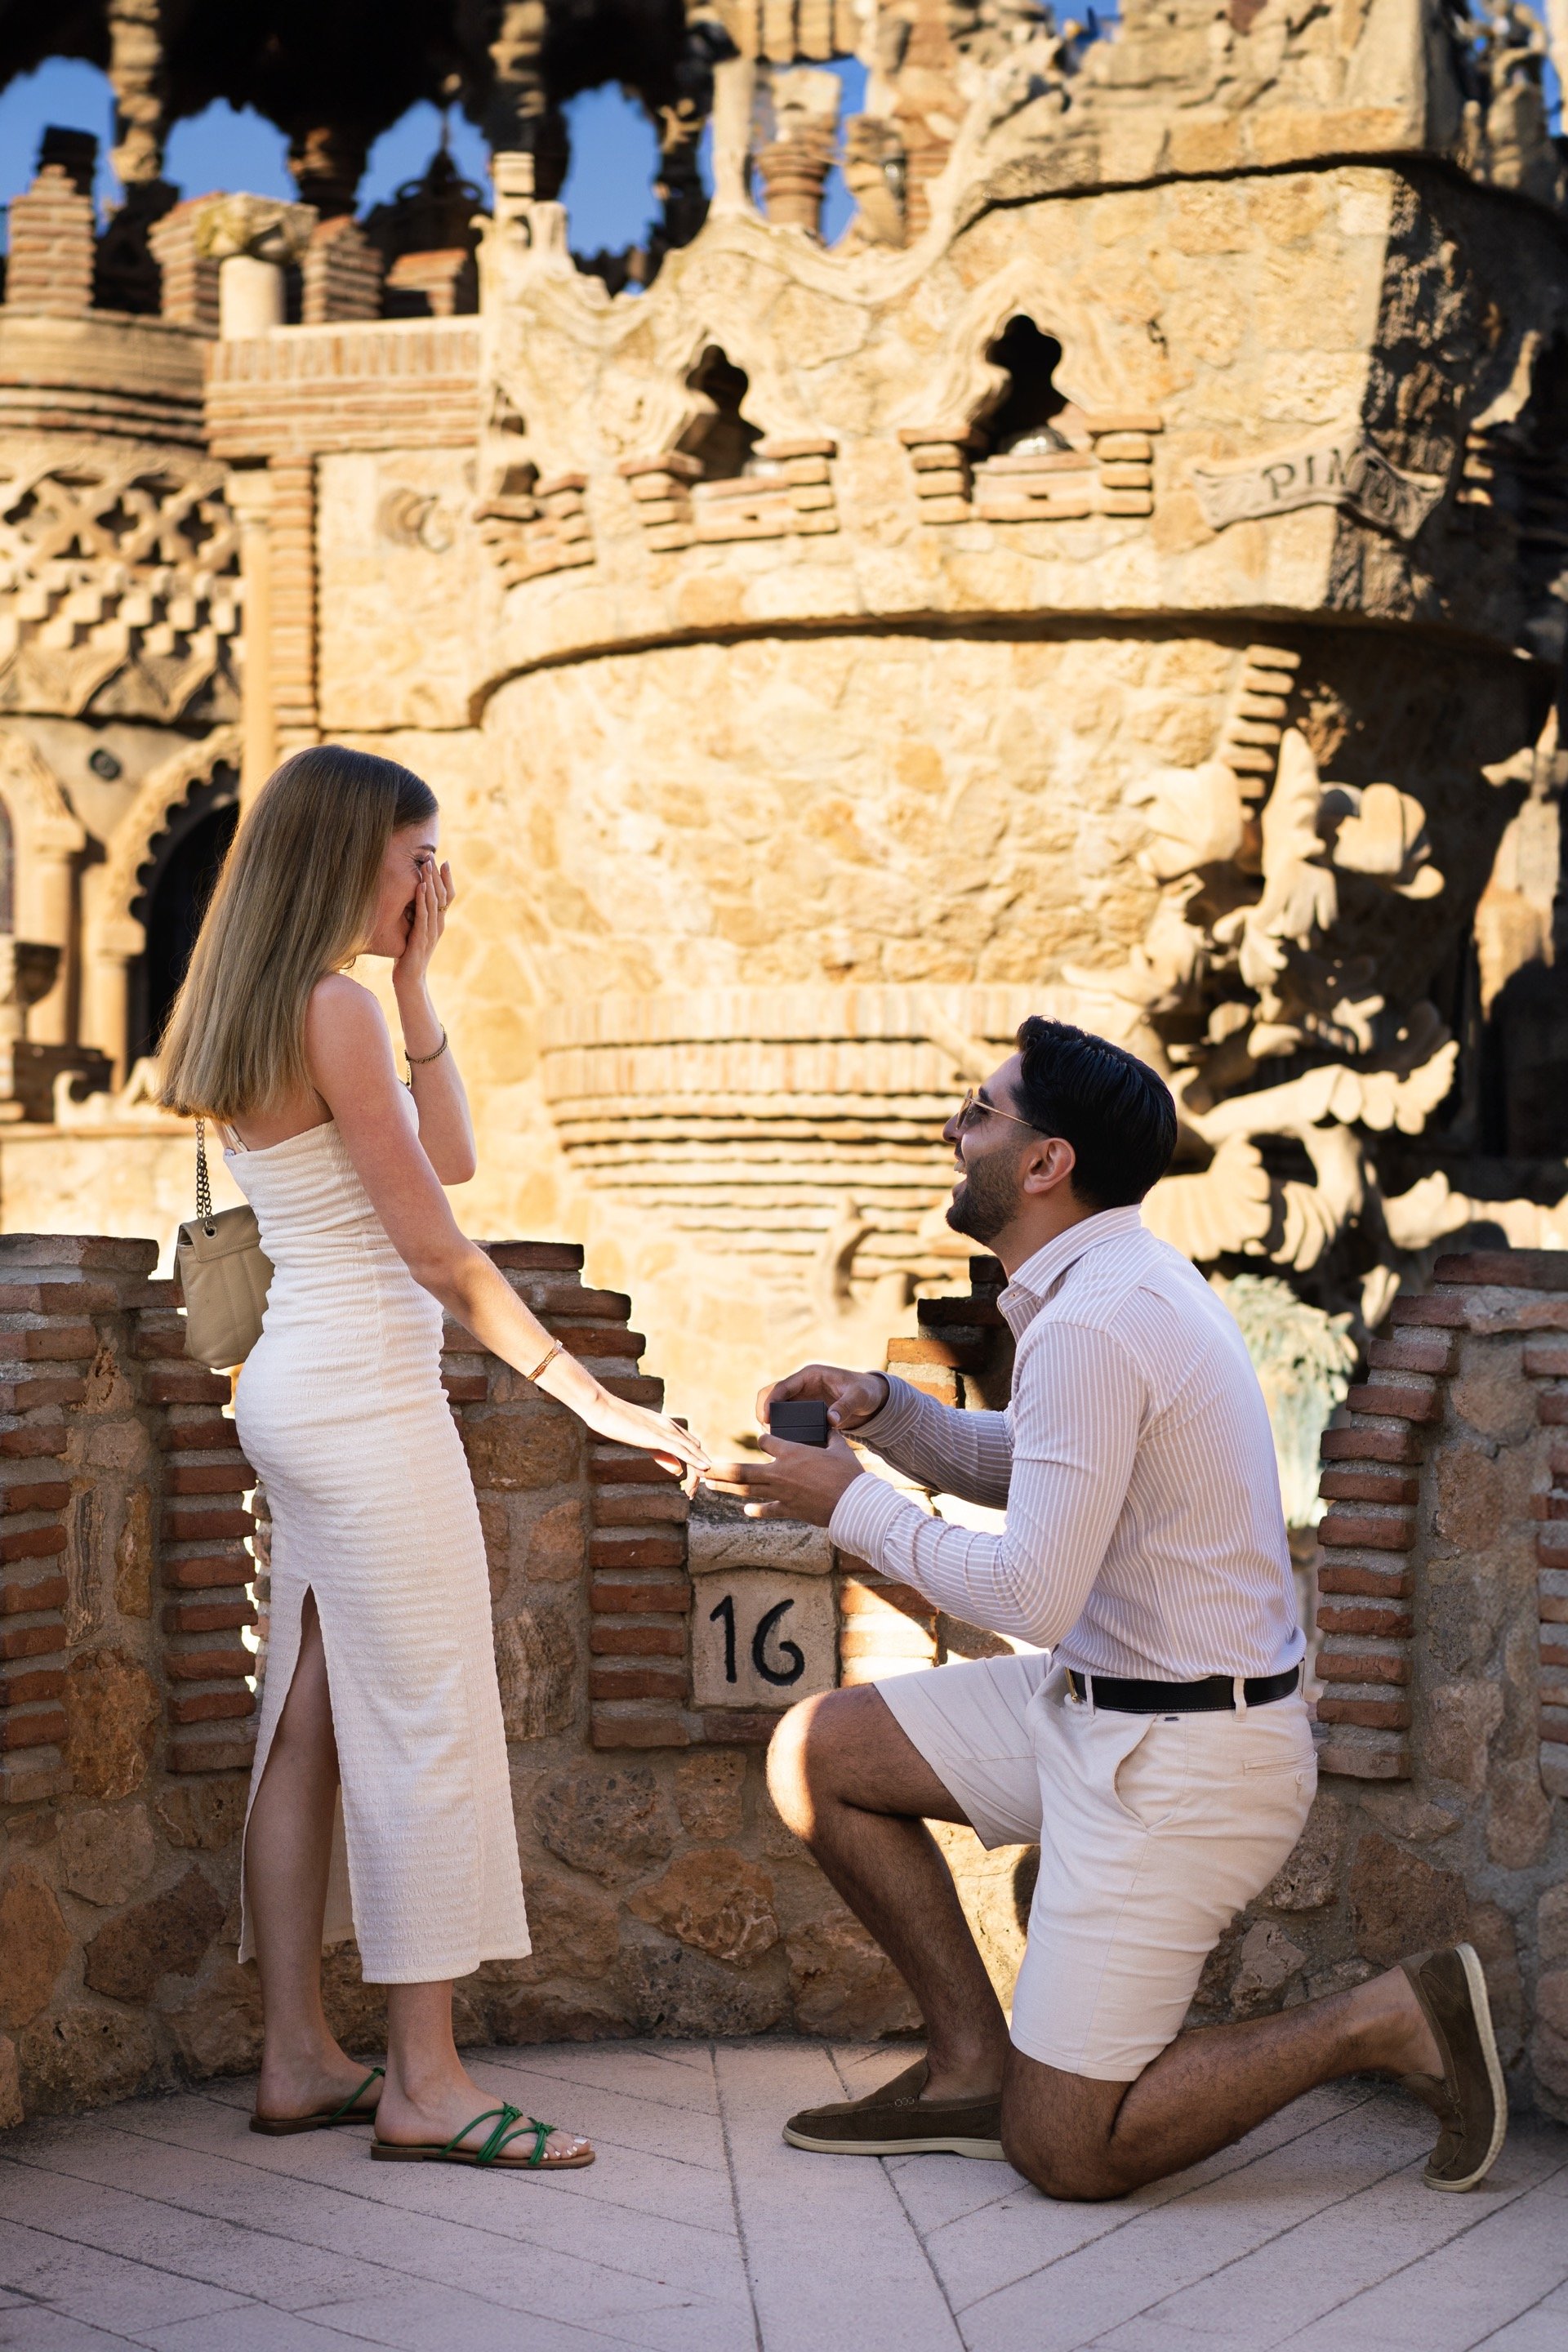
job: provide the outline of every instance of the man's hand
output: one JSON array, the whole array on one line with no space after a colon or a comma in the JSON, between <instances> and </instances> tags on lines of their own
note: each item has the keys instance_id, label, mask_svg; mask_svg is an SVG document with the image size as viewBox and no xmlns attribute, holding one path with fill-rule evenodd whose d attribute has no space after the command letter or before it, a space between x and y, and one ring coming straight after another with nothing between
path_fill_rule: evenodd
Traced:
<instances>
[{"instance_id":1,"label":"man's hand","mask_svg":"<svg viewBox=\"0 0 1568 2352\"><path fill-rule=\"evenodd\" d=\"M889 1381L881 1373L855 1371L813 1363L763 1390L757 1398L757 1418L763 1429L768 1428L773 1403L798 1400L825 1402L828 1407L828 1419L833 1428L847 1432L880 1412L890 1395Z\"/></svg>"},{"instance_id":2,"label":"man's hand","mask_svg":"<svg viewBox=\"0 0 1568 2352\"><path fill-rule=\"evenodd\" d=\"M826 1526L842 1495L857 1477L867 1474L842 1436L835 1436L826 1449L795 1444L763 1436L760 1441L770 1459L716 1465L701 1482L715 1491L742 1498L747 1517L795 1519ZM795 1392L820 1395L819 1390ZM848 1379L853 1375L828 1375Z\"/></svg>"}]
</instances>

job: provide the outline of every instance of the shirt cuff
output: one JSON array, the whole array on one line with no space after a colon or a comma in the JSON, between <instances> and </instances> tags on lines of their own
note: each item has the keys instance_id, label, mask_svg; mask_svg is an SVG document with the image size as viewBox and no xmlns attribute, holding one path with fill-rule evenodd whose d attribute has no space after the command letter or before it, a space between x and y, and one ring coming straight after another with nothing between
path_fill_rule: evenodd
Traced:
<instances>
[{"instance_id":1,"label":"shirt cuff","mask_svg":"<svg viewBox=\"0 0 1568 2352\"><path fill-rule=\"evenodd\" d=\"M839 1551L849 1554L884 1573L880 1554L900 1521L907 1516L919 1528L927 1525L927 1515L884 1479L865 1472L853 1480L841 1496L830 1519L828 1531L831 1542Z\"/></svg>"},{"instance_id":2,"label":"shirt cuff","mask_svg":"<svg viewBox=\"0 0 1568 2352\"><path fill-rule=\"evenodd\" d=\"M889 1391L886 1402L877 1412L845 1434L881 1454L916 1428L921 1416L922 1393L893 1374L884 1373Z\"/></svg>"}]
</instances>

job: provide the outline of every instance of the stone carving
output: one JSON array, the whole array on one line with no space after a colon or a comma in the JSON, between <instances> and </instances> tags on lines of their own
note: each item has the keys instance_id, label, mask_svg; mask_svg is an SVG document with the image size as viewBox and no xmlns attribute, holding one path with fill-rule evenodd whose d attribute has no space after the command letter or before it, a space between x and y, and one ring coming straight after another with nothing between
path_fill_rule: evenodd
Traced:
<instances>
[{"instance_id":1,"label":"stone carving","mask_svg":"<svg viewBox=\"0 0 1568 2352\"><path fill-rule=\"evenodd\" d=\"M48 710L171 721L236 707L234 646L239 625L238 538L222 496L222 467L174 450L125 452L102 445L68 464L52 450L9 457L0 479L0 710Z\"/></svg>"},{"instance_id":2,"label":"stone carving","mask_svg":"<svg viewBox=\"0 0 1568 2352\"><path fill-rule=\"evenodd\" d=\"M382 535L399 545L423 547L428 553L446 553L452 546L455 534L451 517L437 494L422 492L408 487L395 487L384 494L378 511L378 527Z\"/></svg>"},{"instance_id":3,"label":"stone carving","mask_svg":"<svg viewBox=\"0 0 1568 2352\"><path fill-rule=\"evenodd\" d=\"M1319 1495L1321 1436L1337 1406L1343 1402L1359 1353L1348 1312L1331 1317L1303 1300L1279 1277L1243 1274L1228 1280L1217 1276L1210 1278L1239 1324L1262 1386L1275 1440L1287 1525L1292 1528L1315 1527L1324 1509Z\"/></svg>"},{"instance_id":4,"label":"stone carving","mask_svg":"<svg viewBox=\"0 0 1568 2352\"><path fill-rule=\"evenodd\" d=\"M1343 508L1405 540L1413 539L1442 499L1446 486L1441 478L1414 474L1394 465L1356 431L1238 467L1193 467L1193 479L1205 520L1216 530L1239 520L1321 505Z\"/></svg>"},{"instance_id":5,"label":"stone carving","mask_svg":"<svg viewBox=\"0 0 1568 2352\"><path fill-rule=\"evenodd\" d=\"M194 226L196 252L219 262L243 256L278 264L301 259L319 217L314 207L241 193L213 197Z\"/></svg>"}]
</instances>

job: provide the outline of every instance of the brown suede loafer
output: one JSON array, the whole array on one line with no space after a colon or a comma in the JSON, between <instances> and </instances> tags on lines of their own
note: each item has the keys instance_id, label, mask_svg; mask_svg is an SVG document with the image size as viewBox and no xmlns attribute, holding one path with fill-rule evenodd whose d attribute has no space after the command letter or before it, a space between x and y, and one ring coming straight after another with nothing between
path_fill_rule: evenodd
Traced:
<instances>
[{"instance_id":1,"label":"brown suede loafer","mask_svg":"<svg viewBox=\"0 0 1568 2352\"><path fill-rule=\"evenodd\" d=\"M1425 2184L1436 2190L1458 2192L1473 2189L1489 2171L1502 2147L1507 2126L1506 2092L1491 2023L1486 1983L1479 1957L1470 1944L1464 1943L1400 1963L1432 2031L1443 2061L1443 2078L1406 2074L1401 2084L1437 2115L1443 2128L1424 2173Z\"/></svg>"},{"instance_id":2,"label":"brown suede loafer","mask_svg":"<svg viewBox=\"0 0 1568 2352\"><path fill-rule=\"evenodd\" d=\"M924 2058L879 2089L858 2100L834 2103L797 2113L784 2125L784 2137L792 2146L817 2152L880 2157L913 2153L947 2153L978 2158L1005 2160L1001 2138L1001 2097L922 2100L921 2095L929 2077Z\"/></svg>"}]
</instances>

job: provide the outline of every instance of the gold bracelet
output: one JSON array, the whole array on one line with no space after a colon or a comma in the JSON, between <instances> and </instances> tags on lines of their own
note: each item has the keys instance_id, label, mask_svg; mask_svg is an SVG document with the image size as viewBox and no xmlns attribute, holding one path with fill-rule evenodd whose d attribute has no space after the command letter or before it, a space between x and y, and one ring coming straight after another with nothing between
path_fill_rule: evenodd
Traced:
<instances>
[{"instance_id":1,"label":"gold bracelet","mask_svg":"<svg viewBox=\"0 0 1568 2352\"><path fill-rule=\"evenodd\" d=\"M557 1339L534 1370L525 1376L533 1383L537 1384L542 1375L555 1358L565 1352L563 1344Z\"/></svg>"},{"instance_id":2,"label":"gold bracelet","mask_svg":"<svg viewBox=\"0 0 1568 2352\"><path fill-rule=\"evenodd\" d=\"M449 1041L447 1033L443 1024L440 1045L431 1054L422 1056L414 1055L405 1045L405 1057L411 1066L423 1066L435 1061L447 1052Z\"/></svg>"}]
</instances>

